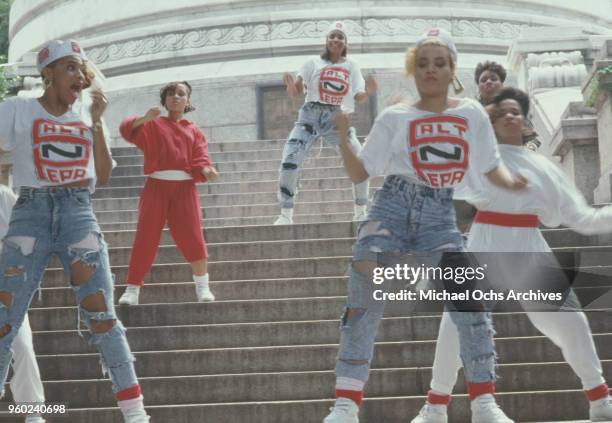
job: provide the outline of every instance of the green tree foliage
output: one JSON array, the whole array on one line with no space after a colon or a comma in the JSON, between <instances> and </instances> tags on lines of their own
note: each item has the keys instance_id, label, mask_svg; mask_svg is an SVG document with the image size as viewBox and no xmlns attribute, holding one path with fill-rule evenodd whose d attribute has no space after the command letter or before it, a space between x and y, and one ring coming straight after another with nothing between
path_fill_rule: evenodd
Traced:
<instances>
[{"instance_id":1,"label":"green tree foliage","mask_svg":"<svg viewBox=\"0 0 612 423\"><path fill-rule=\"evenodd\" d=\"M12 3L12 0L0 0L0 56L4 56L5 61L8 54L9 43L8 39L9 17L10 4Z\"/></svg>"}]
</instances>

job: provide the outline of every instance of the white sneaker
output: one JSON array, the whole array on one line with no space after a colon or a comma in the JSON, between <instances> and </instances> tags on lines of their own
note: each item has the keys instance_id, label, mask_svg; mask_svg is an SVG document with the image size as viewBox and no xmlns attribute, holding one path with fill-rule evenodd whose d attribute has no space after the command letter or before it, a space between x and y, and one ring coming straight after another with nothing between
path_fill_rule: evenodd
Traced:
<instances>
[{"instance_id":1,"label":"white sneaker","mask_svg":"<svg viewBox=\"0 0 612 423\"><path fill-rule=\"evenodd\" d=\"M274 221L273 225L289 225L293 224L293 222L292 218L290 218L282 214Z\"/></svg>"},{"instance_id":2,"label":"white sneaker","mask_svg":"<svg viewBox=\"0 0 612 423\"><path fill-rule=\"evenodd\" d=\"M506 416L496 403L492 394L486 394L480 396L471 402L472 420L471 418L472 423L514 423L514 421Z\"/></svg>"},{"instance_id":3,"label":"white sneaker","mask_svg":"<svg viewBox=\"0 0 612 423\"><path fill-rule=\"evenodd\" d=\"M201 284L196 282L195 285L197 300L200 302L211 302L215 300L215 297L210 288L208 284Z\"/></svg>"},{"instance_id":4,"label":"white sneaker","mask_svg":"<svg viewBox=\"0 0 612 423\"><path fill-rule=\"evenodd\" d=\"M600 400L590 402L590 418L591 422L608 422L612 421L612 397L609 396Z\"/></svg>"},{"instance_id":5,"label":"white sneaker","mask_svg":"<svg viewBox=\"0 0 612 423\"><path fill-rule=\"evenodd\" d=\"M340 397L336 401L334 407L330 408L330 413L323 421L323 423L359 423L358 414L359 408L354 401L347 398Z\"/></svg>"},{"instance_id":6,"label":"white sneaker","mask_svg":"<svg viewBox=\"0 0 612 423\"><path fill-rule=\"evenodd\" d=\"M25 420L25 423L46 423L46 421L40 416L27 416Z\"/></svg>"},{"instance_id":7,"label":"white sneaker","mask_svg":"<svg viewBox=\"0 0 612 423\"><path fill-rule=\"evenodd\" d=\"M145 408L135 408L123 413L124 421L126 423L150 423L150 417L146 413Z\"/></svg>"},{"instance_id":8,"label":"white sneaker","mask_svg":"<svg viewBox=\"0 0 612 423\"><path fill-rule=\"evenodd\" d=\"M447 410L447 405L435 405L427 403L422 407L419 413L410 423L448 423Z\"/></svg>"},{"instance_id":9,"label":"white sneaker","mask_svg":"<svg viewBox=\"0 0 612 423\"><path fill-rule=\"evenodd\" d=\"M139 298L140 286L128 284L125 291L118 301L119 305L135 305L139 304Z\"/></svg>"},{"instance_id":10,"label":"white sneaker","mask_svg":"<svg viewBox=\"0 0 612 423\"><path fill-rule=\"evenodd\" d=\"M360 222L366 219L367 215L367 206L365 205L359 206L361 205L355 205L354 208L354 212L353 219L351 220L355 221Z\"/></svg>"}]
</instances>

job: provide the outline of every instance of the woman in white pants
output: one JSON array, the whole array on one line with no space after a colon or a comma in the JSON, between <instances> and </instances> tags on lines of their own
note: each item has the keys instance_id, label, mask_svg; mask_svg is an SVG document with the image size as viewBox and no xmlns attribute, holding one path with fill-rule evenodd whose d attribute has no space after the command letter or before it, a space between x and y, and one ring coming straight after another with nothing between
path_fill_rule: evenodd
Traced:
<instances>
[{"instance_id":1,"label":"woman in white pants","mask_svg":"<svg viewBox=\"0 0 612 423\"><path fill-rule=\"evenodd\" d=\"M483 187L481 192L458 192L456 196L464 198L479 209L468 238L467 250L472 252L547 253L552 252L538 228L540 222L549 227L565 225L584 235L612 231L612 206L596 209L588 206L584 198L558 167L544 156L529 150L523 146L522 132L529 107L529 97L523 92L513 88L504 88L495 98L489 110L498 141L502 159L511 172L521 172L530 180L529 186L523 191L500 190L483 179L481 183L469 185ZM565 359L581 380L585 394L590 403L590 420L595 422L612 420L612 400L602 374L602 367L596 351L588 321L583 312L548 312L528 311L527 315L533 325L560 348ZM440 326L435 355L431 385L426 404L412 423L447 423L447 407L461 364L459 357L459 335L449 316L445 312ZM502 278L506 284L514 284L520 267L515 266L507 276L489 271L489 276L494 279ZM523 264L524 274L532 269L528 264Z\"/></svg>"},{"instance_id":2,"label":"woman in white pants","mask_svg":"<svg viewBox=\"0 0 612 423\"><path fill-rule=\"evenodd\" d=\"M13 371L13 377L9 382L14 402L19 404L26 403L31 403L44 404L45 400L44 392L33 346L32 333L27 313L23 323L12 344L12 348L14 353L12 365ZM7 232L12 208L18 197L7 187L0 184L0 239L4 237ZM43 418L39 415L28 415L26 418L26 423L44 423ZM2 246L0 243L0 251Z\"/></svg>"}]
</instances>

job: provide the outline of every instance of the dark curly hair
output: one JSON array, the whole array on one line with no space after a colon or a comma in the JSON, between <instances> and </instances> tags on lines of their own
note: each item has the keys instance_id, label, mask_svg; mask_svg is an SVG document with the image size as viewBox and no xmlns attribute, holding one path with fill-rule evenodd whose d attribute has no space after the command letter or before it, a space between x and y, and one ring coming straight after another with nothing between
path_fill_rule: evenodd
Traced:
<instances>
[{"instance_id":1,"label":"dark curly hair","mask_svg":"<svg viewBox=\"0 0 612 423\"><path fill-rule=\"evenodd\" d=\"M498 75L502 83L506 80L507 72L503 66L495 62L491 61L480 62L476 67L474 77L477 85L480 77L483 72L488 71L495 73Z\"/></svg>"},{"instance_id":2,"label":"dark curly hair","mask_svg":"<svg viewBox=\"0 0 612 423\"><path fill-rule=\"evenodd\" d=\"M499 104L505 100L510 99L514 100L518 103L521 108L522 113L524 117L528 116L530 106L530 102L528 94L521 90L516 88L510 87L506 87L501 90L494 98L492 102L495 106L499 106Z\"/></svg>"},{"instance_id":3,"label":"dark curly hair","mask_svg":"<svg viewBox=\"0 0 612 423\"><path fill-rule=\"evenodd\" d=\"M160 89L160 101L162 106L165 107L165 100L168 94L174 94L176 89L179 84L185 85L187 87L188 95L188 99L190 99L192 91L191 85L186 81L175 81L167 84ZM183 113L187 113L196 109L191 104L187 104Z\"/></svg>"}]
</instances>

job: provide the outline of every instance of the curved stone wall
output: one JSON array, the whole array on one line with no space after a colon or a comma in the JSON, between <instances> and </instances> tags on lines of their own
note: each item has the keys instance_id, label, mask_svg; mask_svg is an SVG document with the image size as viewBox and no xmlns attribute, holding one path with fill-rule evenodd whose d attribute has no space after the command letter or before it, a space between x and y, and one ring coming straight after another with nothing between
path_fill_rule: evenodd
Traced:
<instances>
[{"instance_id":1,"label":"curved stone wall","mask_svg":"<svg viewBox=\"0 0 612 423\"><path fill-rule=\"evenodd\" d=\"M29 52L36 51L47 39L72 37L80 40L90 58L107 77L105 87L114 105L108 112L110 121L116 121L127 114L140 113L155 101L158 87L167 80L186 79L198 87L196 103L201 105L192 117L214 137L244 139L255 138L257 134L257 86L279 83L283 72L297 70L305 58L322 50L326 28L334 19L342 19L348 26L349 53L367 73L375 72L381 84L377 99L379 111L400 89L414 94L414 88L401 79L402 53L427 27L438 26L451 30L461 52L459 66L469 95L473 95L472 68L479 60L490 59L504 62L508 48L524 29L544 26L579 27L588 34L612 34L612 2L582 0L578 6L574 0L513 0L492 2L488 0L385 0L371 1L337 0L331 7L329 1L263 0L183 0L146 2L118 0L16 0L11 10L9 60L17 63Z\"/></svg>"}]
</instances>

